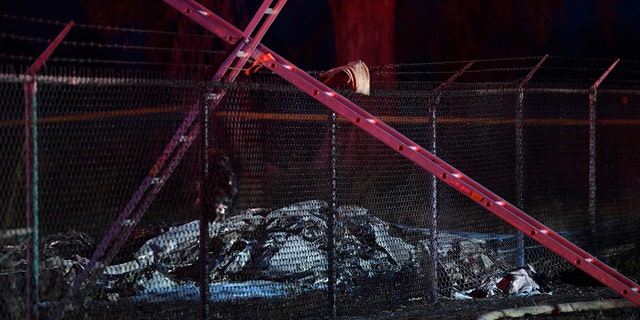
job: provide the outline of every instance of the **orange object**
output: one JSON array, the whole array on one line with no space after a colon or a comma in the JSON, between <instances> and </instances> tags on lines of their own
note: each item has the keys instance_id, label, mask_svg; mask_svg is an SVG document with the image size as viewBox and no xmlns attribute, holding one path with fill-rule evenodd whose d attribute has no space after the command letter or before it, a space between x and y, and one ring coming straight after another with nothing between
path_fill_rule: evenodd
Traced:
<instances>
[{"instance_id":1,"label":"orange object","mask_svg":"<svg viewBox=\"0 0 640 320\"><path fill-rule=\"evenodd\" d=\"M248 75L252 72L254 72L260 69L265 62L275 60L271 53L267 53L262 56L256 60L254 62L251 67L246 70L246 75Z\"/></svg>"}]
</instances>

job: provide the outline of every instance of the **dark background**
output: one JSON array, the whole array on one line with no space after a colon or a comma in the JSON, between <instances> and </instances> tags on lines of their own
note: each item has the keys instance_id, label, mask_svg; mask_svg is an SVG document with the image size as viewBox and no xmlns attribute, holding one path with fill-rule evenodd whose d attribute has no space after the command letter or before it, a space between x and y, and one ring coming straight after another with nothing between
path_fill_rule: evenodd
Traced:
<instances>
[{"instance_id":1,"label":"dark background","mask_svg":"<svg viewBox=\"0 0 640 320\"><path fill-rule=\"evenodd\" d=\"M632 0L605 1L597 0L574 0L520 1L438 1L398 0L395 11L395 63L405 63L499 58L538 55L575 56L579 57L637 59L640 52L640 20L636 18L640 10L640 3ZM0 13L4 14L80 23L174 31L178 30L176 12L162 1L87 1L83 0L43 1L29 1L0 2ZM334 21L328 0L290 0L262 42L297 65L308 70L323 70L335 65L334 38ZM261 1L245 0L222 4L221 10L211 9L242 28L251 17ZM37 36L52 30L26 30L11 20L0 19L1 32ZM35 56L41 52L41 46L13 48L2 45L2 52L16 51ZM207 33L203 29L194 26L193 33ZM100 40L93 34L87 36L88 40ZM111 39L105 34L105 40L118 41L123 39ZM215 5L226 1L213 1ZM140 39L129 39L133 43Z\"/></svg>"}]
</instances>

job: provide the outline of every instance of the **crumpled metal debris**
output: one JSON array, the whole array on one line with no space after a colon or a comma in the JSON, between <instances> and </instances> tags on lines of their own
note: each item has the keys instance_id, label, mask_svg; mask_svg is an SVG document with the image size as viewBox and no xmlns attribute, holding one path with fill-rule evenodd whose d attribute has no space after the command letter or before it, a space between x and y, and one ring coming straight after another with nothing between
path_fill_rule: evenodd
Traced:
<instances>
[{"instance_id":1,"label":"crumpled metal debris","mask_svg":"<svg viewBox=\"0 0 640 320\"><path fill-rule=\"evenodd\" d=\"M222 221L209 222L209 283L243 282L248 280L295 283L299 285L316 287L327 283L328 218L331 211L324 201L308 200L274 210L259 208L245 210ZM338 287L349 290L368 279L380 279L406 273L422 277L430 264L430 234L428 229L397 225L382 221L365 208L353 205L336 207L334 226L336 258L334 268ZM113 300L151 290L197 284L199 268L199 220L173 227L143 243L129 261L108 266L104 270L104 277L97 284L103 288L95 298ZM532 294L543 291L534 271L530 266L505 272L501 263L495 260L496 249L489 238L471 234L440 232L438 236L438 271L443 295L463 299L501 294ZM70 286L88 260L74 251L85 252L94 244L85 235L74 231L48 237L40 245L44 253L41 265L44 283L51 292L43 295L44 299L54 300Z\"/></svg>"},{"instance_id":2,"label":"crumpled metal debris","mask_svg":"<svg viewBox=\"0 0 640 320\"><path fill-rule=\"evenodd\" d=\"M271 211L267 209L250 209L228 218L222 222L209 223L211 269L209 277L212 282L245 280L249 278L277 281L296 281L309 284L327 283L327 202L316 200L309 200ZM368 213L366 209L352 206L337 209L336 234L336 246L338 283L346 286L357 278L397 272L414 262L413 246L400 238L392 236L388 233L389 224ZM158 284L158 277L164 276L169 279L166 283L194 280L193 270L198 259L198 238L199 222L195 221L172 229L162 235L149 240L135 253L135 259L125 263L109 266L104 271L111 278L109 285L112 291L119 287L130 287L123 292L150 288L152 278Z\"/></svg>"},{"instance_id":3,"label":"crumpled metal debris","mask_svg":"<svg viewBox=\"0 0 640 320\"><path fill-rule=\"evenodd\" d=\"M464 291L453 292L452 298L461 299L484 298L500 294L509 295L535 295L543 293L550 293L549 289L541 276L537 274L534 268L530 265L513 269L497 275L490 275L476 288Z\"/></svg>"},{"instance_id":4,"label":"crumpled metal debris","mask_svg":"<svg viewBox=\"0 0 640 320\"><path fill-rule=\"evenodd\" d=\"M437 246L439 283L441 288L441 294L455 298L460 295L464 295L478 288L483 287L488 277L502 273L504 270L499 262L495 259L497 248L491 241L479 235L459 233L450 233L440 232L438 235L438 248ZM425 250L430 252L431 248L429 238L424 238L426 239L420 243L424 246ZM491 292L492 288L487 287L486 290Z\"/></svg>"},{"instance_id":5,"label":"crumpled metal debris","mask_svg":"<svg viewBox=\"0 0 640 320\"><path fill-rule=\"evenodd\" d=\"M134 254L134 260L124 263L106 267L104 273L108 275L118 275L142 270L152 265L159 268L178 267L195 262L198 255L198 247L199 221L193 221L183 225L171 228L167 232L149 240ZM211 236L215 235L222 226L219 222L209 223L209 232Z\"/></svg>"},{"instance_id":6,"label":"crumpled metal debris","mask_svg":"<svg viewBox=\"0 0 640 320\"><path fill-rule=\"evenodd\" d=\"M93 239L85 233L75 230L70 230L63 233L57 233L49 235L41 239L39 243L39 250L45 259L55 257L63 259L70 259L76 255L85 257L90 255L95 245Z\"/></svg>"},{"instance_id":7,"label":"crumpled metal debris","mask_svg":"<svg viewBox=\"0 0 640 320\"><path fill-rule=\"evenodd\" d=\"M88 255L93 248L93 240L86 234L75 230L71 230L67 232L51 234L40 239L38 246L40 254L39 269L39 281L38 296L41 301L59 301L64 294L66 294L79 273L83 270L89 260L80 255ZM0 297L0 314L13 319L22 319L26 317L24 305L24 297L26 285L26 277L25 272L29 267L26 261L26 239L22 234L18 234L14 237L5 237L0 248L0 285L4 289Z\"/></svg>"}]
</instances>

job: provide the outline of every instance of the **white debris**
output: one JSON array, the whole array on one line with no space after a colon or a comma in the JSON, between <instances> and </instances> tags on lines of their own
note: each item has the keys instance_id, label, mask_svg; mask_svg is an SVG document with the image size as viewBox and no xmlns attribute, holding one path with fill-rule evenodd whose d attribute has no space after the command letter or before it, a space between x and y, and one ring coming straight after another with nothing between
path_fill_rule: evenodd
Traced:
<instances>
[{"instance_id":1,"label":"white debris","mask_svg":"<svg viewBox=\"0 0 640 320\"><path fill-rule=\"evenodd\" d=\"M510 271L508 275L512 281L509 284L507 291L508 294L520 295L527 294L536 294L540 293L540 286L532 278L527 267L523 267Z\"/></svg>"}]
</instances>

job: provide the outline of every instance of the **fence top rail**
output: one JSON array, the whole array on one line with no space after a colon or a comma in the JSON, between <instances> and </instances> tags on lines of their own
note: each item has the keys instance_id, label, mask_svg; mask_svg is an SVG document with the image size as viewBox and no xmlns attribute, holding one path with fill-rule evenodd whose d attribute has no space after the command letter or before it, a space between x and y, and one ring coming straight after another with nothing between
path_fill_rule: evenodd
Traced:
<instances>
[{"instance_id":1,"label":"fence top rail","mask_svg":"<svg viewBox=\"0 0 640 320\"><path fill-rule=\"evenodd\" d=\"M121 85L131 85L154 86L171 84L172 86L191 87L203 86L205 84L200 81L173 79L150 78L138 77L103 77L97 76L93 77L87 76L63 76L41 75L16 74L6 73L0 73L0 82L25 83L25 82L36 81L40 83L49 84L85 85L102 85L106 86Z\"/></svg>"},{"instance_id":2,"label":"fence top rail","mask_svg":"<svg viewBox=\"0 0 640 320\"><path fill-rule=\"evenodd\" d=\"M44 84L121 86L126 85L153 86L198 87L204 87L212 84L206 81L152 77L126 76L115 77L103 76L78 76L56 75L34 75L0 72L0 82L11 83L26 83L34 80ZM460 86L452 86L438 90L442 93L450 93L476 95L517 94L521 90L532 93L575 94L589 94L592 89L588 88L578 88L562 87L562 84L552 84L557 87L527 87L520 89L510 83L465 83ZM399 83L400 87L393 90L375 90L371 95L392 96L432 97L437 92L432 88L434 83L426 82L413 82L409 83ZM598 93L640 95L640 89L620 89L607 87L598 89ZM220 85L234 87L252 87L251 83L225 83ZM298 90L287 84L274 84L275 87L290 88L292 92ZM409 84L412 88L402 88L402 84ZM257 90L265 87L253 85ZM425 85L419 91L418 88L421 84Z\"/></svg>"}]
</instances>

